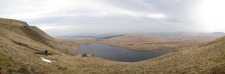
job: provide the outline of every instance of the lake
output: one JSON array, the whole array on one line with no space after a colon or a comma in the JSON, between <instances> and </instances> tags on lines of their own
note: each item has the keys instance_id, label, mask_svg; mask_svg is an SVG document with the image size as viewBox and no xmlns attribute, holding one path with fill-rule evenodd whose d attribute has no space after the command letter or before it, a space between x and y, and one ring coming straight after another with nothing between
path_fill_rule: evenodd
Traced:
<instances>
[{"instance_id":1,"label":"lake","mask_svg":"<svg viewBox=\"0 0 225 74\"><path fill-rule=\"evenodd\" d=\"M167 54L167 53L171 53L172 51L163 50L155 51L146 52L145 50L145 52L130 50L123 48L118 47L114 47L104 44L94 43L96 44L85 45L81 45L78 52L74 55L84 54L82 53L91 54L92 54L97 57L110 60L125 62L135 62L145 60L156 57Z\"/></svg>"}]
</instances>

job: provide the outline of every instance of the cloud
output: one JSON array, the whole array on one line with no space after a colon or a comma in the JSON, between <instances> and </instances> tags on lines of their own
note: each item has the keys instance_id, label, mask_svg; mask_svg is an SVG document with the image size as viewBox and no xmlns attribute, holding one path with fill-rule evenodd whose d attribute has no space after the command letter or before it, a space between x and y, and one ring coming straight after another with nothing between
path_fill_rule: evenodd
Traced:
<instances>
[{"instance_id":1,"label":"cloud","mask_svg":"<svg viewBox=\"0 0 225 74\"><path fill-rule=\"evenodd\" d=\"M45 31L50 34L55 36L68 35L83 33L89 33L112 32L117 32L115 33L124 32L144 32L169 31L173 30L180 31L187 30L183 28L191 25L186 25L188 20L187 13L187 9L190 4L194 1L192 0L1 0L0 5L1 9L0 14L1 17L19 19L27 22L31 25L37 26ZM165 29L169 27L172 29Z\"/></svg>"},{"instance_id":2,"label":"cloud","mask_svg":"<svg viewBox=\"0 0 225 74\"><path fill-rule=\"evenodd\" d=\"M122 7L114 6L113 4L107 3L108 1L104 2L104 0L95 0L97 1L89 0L62 0L38 0L40 1L32 0L14 0L16 1L11 0L11 2L9 1L1 1L1 3L3 6L5 5L7 9L2 9L9 13L2 14L3 16L11 18L28 19L35 19L48 17L59 16L92 16L97 17L108 16L112 16L119 15L117 16L126 15L134 17L142 17L148 15L147 13L151 13L150 15L158 15L159 13L152 11L145 12L143 11L138 11L130 9L128 7L133 5L127 5L127 7ZM144 6L151 6L141 1L136 1L130 0L134 2L135 2L144 8ZM152 6L151 9L153 9ZM147 14L145 15L142 14Z\"/></svg>"},{"instance_id":3,"label":"cloud","mask_svg":"<svg viewBox=\"0 0 225 74\"><path fill-rule=\"evenodd\" d=\"M47 24L38 26L40 28L44 30L53 30L54 29L62 31L63 30L65 30L72 29L70 28L75 26L56 26L52 25L54 26L46 25Z\"/></svg>"},{"instance_id":4,"label":"cloud","mask_svg":"<svg viewBox=\"0 0 225 74\"><path fill-rule=\"evenodd\" d=\"M146 16L152 18L158 19L167 17L165 16L167 15L160 13L156 14L150 14Z\"/></svg>"}]
</instances>

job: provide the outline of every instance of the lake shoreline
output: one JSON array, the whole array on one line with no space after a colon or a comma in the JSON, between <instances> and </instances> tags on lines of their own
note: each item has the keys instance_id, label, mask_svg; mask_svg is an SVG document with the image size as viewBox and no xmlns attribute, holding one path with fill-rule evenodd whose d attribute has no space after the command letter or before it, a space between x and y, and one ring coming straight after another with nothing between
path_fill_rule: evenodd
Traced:
<instances>
[{"instance_id":1,"label":"lake shoreline","mask_svg":"<svg viewBox=\"0 0 225 74\"><path fill-rule=\"evenodd\" d=\"M123 62L134 62L141 61L157 57L170 53L174 52L173 51L167 50L163 50L147 51L149 52L145 51L146 52L141 51L137 51L124 48L110 46L106 44L99 43L95 43L93 44L85 45L81 45L78 52L75 55L75 56L83 54L92 54L97 57L100 58L108 60L111 60Z\"/></svg>"}]
</instances>

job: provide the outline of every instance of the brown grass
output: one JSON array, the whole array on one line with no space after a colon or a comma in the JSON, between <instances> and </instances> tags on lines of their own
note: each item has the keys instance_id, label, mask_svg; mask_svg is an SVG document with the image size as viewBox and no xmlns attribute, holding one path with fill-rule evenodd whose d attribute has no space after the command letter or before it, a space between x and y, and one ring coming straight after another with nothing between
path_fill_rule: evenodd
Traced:
<instances>
[{"instance_id":1,"label":"brown grass","mask_svg":"<svg viewBox=\"0 0 225 74\"><path fill-rule=\"evenodd\" d=\"M55 48L66 48L73 45L73 41L71 41L60 39L46 41L54 47L54 48L48 46L43 43L30 38L27 34L19 30L22 29L18 26L12 26L4 25L0 24L0 69L2 74L12 73L33 74L43 74L47 73L58 74L147 74L151 73L156 74L173 74L190 73L203 74L216 72L223 73L225 68L225 41L225 37L219 39L212 42L208 44L204 44L203 46L198 46L191 48L186 48L182 50L172 53L155 58L143 61L137 62L121 62L106 60L95 57L90 57L72 56L62 53L62 50ZM34 54L36 51L26 47L19 45L12 41L12 40L23 43L32 48L42 51L47 50L51 53L55 53L57 55L47 56L36 54ZM57 61L52 63L48 63L41 60L40 57L44 57L44 58ZM17 30L17 32L14 31Z\"/></svg>"},{"instance_id":2,"label":"brown grass","mask_svg":"<svg viewBox=\"0 0 225 74\"><path fill-rule=\"evenodd\" d=\"M97 43L102 43L107 44L112 46L121 47L133 50L142 51L160 50L170 50L177 51L179 49L184 48L191 47L204 43L208 42L214 39L216 39L216 37L212 36L205 36L204 38L201 36L170 36L164 37L156 36L152 36L145 34L130 34L132 35L127 35L113 38L109 39L102 39L97 41Z\"/></svg>"},{"instance_id":3,"label":"brown grass","mask_svg":"<svg viewBox=\"0 0 225 74\"><path fill-rule=\"evenodd\" d=\"M59 51L70 55L74 55L78 50L80 43L79 45L78 41L69 40L63 39L57 39L50 36L38 28L33 26L28 28L32 29L36 34L34 35L38 35L33 37L37 37L42 39L37 39L37 38L35 39L42 41L40 42ZM28 35L30 35L29 33ZM39 36L41 37L38 37Z\"/></svg>"}]
</instances>

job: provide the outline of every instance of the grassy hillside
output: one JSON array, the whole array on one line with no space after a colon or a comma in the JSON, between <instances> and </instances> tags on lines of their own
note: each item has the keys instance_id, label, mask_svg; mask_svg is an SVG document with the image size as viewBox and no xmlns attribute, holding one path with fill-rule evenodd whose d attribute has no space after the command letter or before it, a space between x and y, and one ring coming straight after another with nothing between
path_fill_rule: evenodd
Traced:
<instances>
[{"instance_id":1,"label":"grassy hillside","mask_svg":"<svg viewBox=\"0 0 225 74\"><path fill-rule=\"evenodd\" d=\"M49 46L64 53L71 55L73 55L78 51L80 43L79 45L78 41L71 40L59 39L54 38L50 36L41 30L37 27L33 26L31 26L30 29L31 29L37 33L36 35L40 35L41 37L41 39L38 39L38 41L42 39L47 42L49 43L46 45L51 45ZM31 35L33 34L28 34Z\"/></svg>"},{"instance_id":2,"label":"grassy hillside","mask_svg":"<svg viewBox=\"0 0 225 74\"><path fill-rule=\"evenodd\" d=\"M50 74L48 73L57 74L115 74L147 74L151 73L160 74L167 74L194 73L198 74L213 73L225 73L225 36L209 43L203 44L192 48L184 49L180 51L172 53L159 57L143 61L137 62L121 62L106 60L95 57L89 57L71 56L61 52L63 51L55 48L63 48L69 46L73 46L74 45L67 40L59 39L53 39L45 40L43 36L39 33L24 31L22 30L27 30L22 27L26 26L5 24L0 23L0 74L13 74L17 73L24 74ZM44 51L44 50L48 50L52 55L44 56L46 55L37 54L35 53L40 53ZM50 63L42 61L40 57L43 57L50 60L54 60L55 62ZM39 36L44 40L52 46L50 46L44 42L38 40Z\"/></svg>"},{"instance_id":3,"label":"grassy hillside","mask_svg":"<svg viewBox=\"0 0 225 74\"><path fill-rule=\"evenodd\" d=\"M192 47L202 43L205 43L217 38L218 38L217 36L205 35L197 35L179 36L153 36L145 34L130 34L132 35L127 35L116 37L109 39L101 39L96 42L100 43L104 43L113 46L121 47L130 49L139 51L143 51L160 50L170 50L177 51L179 49L188 47Z\"/></svg>"}]
</instances>

